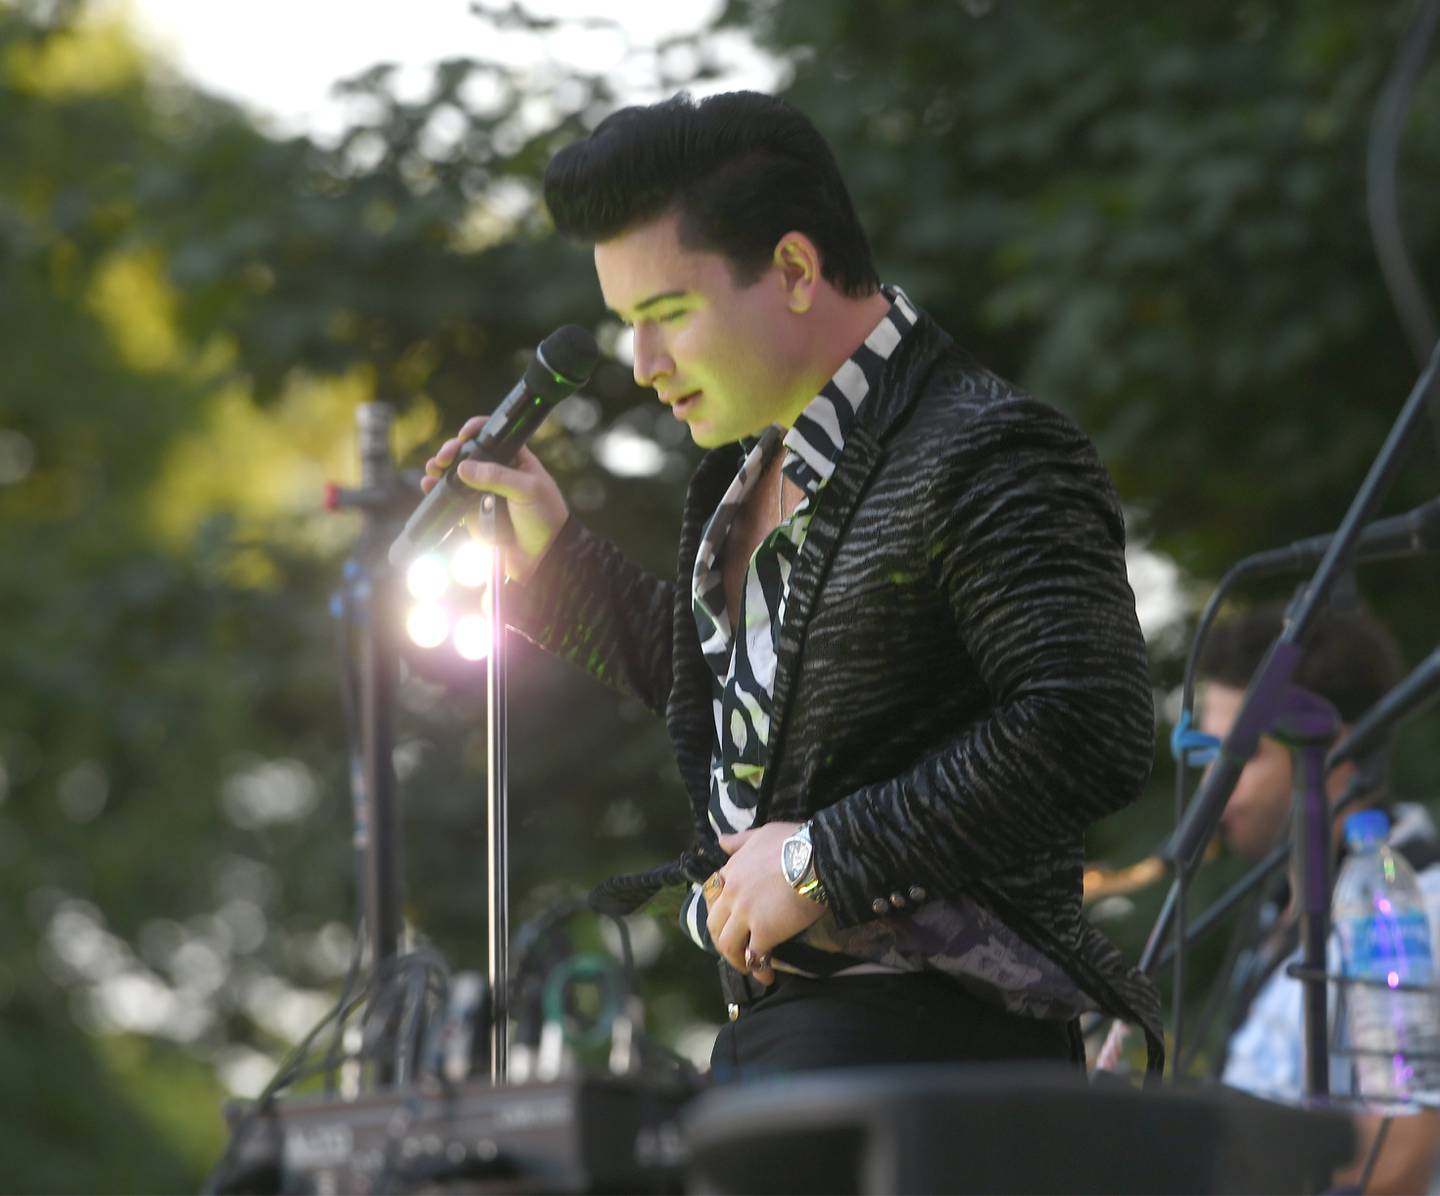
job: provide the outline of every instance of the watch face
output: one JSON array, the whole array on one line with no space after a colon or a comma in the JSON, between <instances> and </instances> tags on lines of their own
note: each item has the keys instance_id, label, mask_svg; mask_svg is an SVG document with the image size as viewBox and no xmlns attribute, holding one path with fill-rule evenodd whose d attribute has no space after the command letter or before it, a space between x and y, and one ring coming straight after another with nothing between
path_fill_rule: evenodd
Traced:
<instances>
[{"instance_id":1,"label":"watch face","mask_svg":"<svg viewBox=\"0 0 1440 1196\"><path fill-rule=\"evenodd\" d=\"M809 865L813 846L805 840L793 837L784 841L782 853L782 865L786 880L794 886L803 878Z\"/></svg>"}]
</instances>

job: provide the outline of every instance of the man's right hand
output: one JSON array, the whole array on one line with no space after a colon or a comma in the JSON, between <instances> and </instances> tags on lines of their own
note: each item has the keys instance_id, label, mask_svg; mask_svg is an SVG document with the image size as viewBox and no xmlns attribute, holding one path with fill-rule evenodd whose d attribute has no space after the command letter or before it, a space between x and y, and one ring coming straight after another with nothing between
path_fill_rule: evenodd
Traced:
<instances>
[{"instance_id":1,"label":"man's right hand","mask_svg":"<svg viewBox=\"0 0 1440 1196\"><path fill-rule=\"evenodd\" d=\"M457 475L461 481L478 491L498 494L506 499L515 542L506 549L505 566L507 577L521 583L527 582L569 517L568 507L556 483L537 458L527 447L522 446L510 466L472 460L461 463ZM455 458L462 444L476 434L485 423L487 416L476 416L465 422L455 438L447 440L426 464L422 488L427 495Z\"/></svg>"}]
</instances>

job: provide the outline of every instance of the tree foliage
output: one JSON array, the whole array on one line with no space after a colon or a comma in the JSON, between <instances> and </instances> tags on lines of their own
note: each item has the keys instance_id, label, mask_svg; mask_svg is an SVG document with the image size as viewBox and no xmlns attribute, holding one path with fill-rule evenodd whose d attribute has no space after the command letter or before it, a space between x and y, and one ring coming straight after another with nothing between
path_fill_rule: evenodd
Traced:
<instances>
[{"instance_id":1,"label":"tree foliage","mask_svg":"<svg viewBox=\"0 0 1440 1196\"><path fill-rule=\"evenodd\" d=\"M846 162L889 273L907 281L959 336L1038 394L1073 411L1094 432L1126 498L1149 512L1148 528L1192 570L1212 577L1243 551L1334 522L1417 374L1380 281L1365 220L1363 150L1375 97L1411 12L1409 4L1362 11L1337 5L1234 4L1153 11L1141 6L960 4L803 7L738 1L729 14L800 59L787 94L816 117ZM1413 252L1433 291L1440 224L1435 217L1437 81L1432 71L1417 100L1404 145L1402 207ZM1405 490L1413 498L1434 489L1434 438ZM1254 501L1257 478L1267 479L1264 502Z\"/></svg>"},{"instance_id":2,"label":"tree foliage","mask_svg":"<svg viewBox=\"0 0 1440 1196\"><path fill-rule=\"evenodd\" d=\"M549 154L633 95L612 77L461 57L440 65L426 97L402 100L384 63L346 85L366 115L334 146L264 136L243 113L176 80L77 4L20 3L0 10L0 641L0 1003L4 1016L0 1185L38 1191L191 1189L220 1146L224 1084L246 1087L335 989L348 956L353 908L346 751L330 598L358 528L319 509L325 471L353 478L353 407L376 398L403 412L396 443L412 465L462 419L499 399L537 342L559 323L589 323L615 349L586 254L553 238L536 196ZM1410 12L1408 5L1040 6L886 0L865 6L731 0L715 29L638 54L654 91L714 83L722 35L745 30L784 63L785 91L833 140L883 269L988 364L1073 413L1100 443L1140 537L1179 561L1197 592L1241 554L1335 525L1416 374L1372 260L1364 212L1362 156L1373 101ZM590 688L521 645L512 672L513 883L518 920L615 872L669 857L689 825L663 736L636 704ZM409 922L463 968L483 965L483 730L480 675L409 657L399 746ZM616 360L548 428L539 448L584 517L654 569L669 570L690 450ZM1436 285L1439 86L1432 71L1420 89L1402 150L1402 211L1422 276ZM719 1015L708 969L671 933L645 984L661 1036ZM1437 573L1417 566L1363 581L1414 655L1431 646ZM1163 766L1142 810L1099 829L1094 848L1119 863L1146 853L1168 817ZM1388 510L1434 493L1435 440L1418 445ZM477 6L477 26L546 35L556 26L520 7ZM1154 644L1157 687L1175 683L1174 640ZM641 477L623 472L624 438L645 450ZM1143 908L1116 932L1135 946ZM1434 767L1412 746L1410 779Z\"/></svg>"}]
</instances>

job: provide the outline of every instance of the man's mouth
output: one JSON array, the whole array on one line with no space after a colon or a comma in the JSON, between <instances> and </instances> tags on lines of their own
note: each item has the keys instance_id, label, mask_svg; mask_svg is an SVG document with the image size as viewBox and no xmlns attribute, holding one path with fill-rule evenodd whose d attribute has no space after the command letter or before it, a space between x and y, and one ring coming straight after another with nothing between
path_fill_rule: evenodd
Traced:
<instances>
[{"instance_id":1,"label":"man's mouth","mask_svg":"<svg viewBox=\"0 0 1440 1196\"><path fill-rule=\"evenodd\" d=\"M701 395L701 391L694 391L673 401L670 405L674 417L678 419L684 419L688 410L692 408Z\"/></svg>"}]
</instances>

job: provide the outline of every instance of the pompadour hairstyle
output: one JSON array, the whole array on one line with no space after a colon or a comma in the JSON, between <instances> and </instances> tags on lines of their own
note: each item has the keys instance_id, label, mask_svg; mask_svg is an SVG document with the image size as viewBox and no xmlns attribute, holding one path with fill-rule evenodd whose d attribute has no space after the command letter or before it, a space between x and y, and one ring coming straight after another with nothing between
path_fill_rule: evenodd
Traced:
<instances>
[{"instance_id":1,"label":"pompadour hairstyle","mask_svg":"<svg viewBox=\"0 0 1440 1196\"><path fill-rule=\"evenodd\" d=\"M1352 724L1405 676L1403 657L1392 634L1364 608L1325 613L1312 628L1294 682L1331 702L1345 722ZM1214 627L1197 668L1201 678L1244 690L1269 647L1283 628L1285 605L1269 603L1229 617Z\"/></svg>"},{"instance_id":2,"label":"pompadour hairstyle","mask_svg":"<svg viewBox=\"0 0 1440 1196\"><path fill-rule=\"evenodd\" d=\"M588 244L604 241L675 210L682 245L726 256L738 285L753 284L769 264L781 236L793 230L809 235L820 251L823 277L852 298L873 294L880 286L870 247L830 147L812 123L784 99L742 90L695 101L685 92L655 105L626 107L609 116L587 137L561 150L551 161L544 178L545 200L560 234Z\"/></svg>"}]
</instances>

